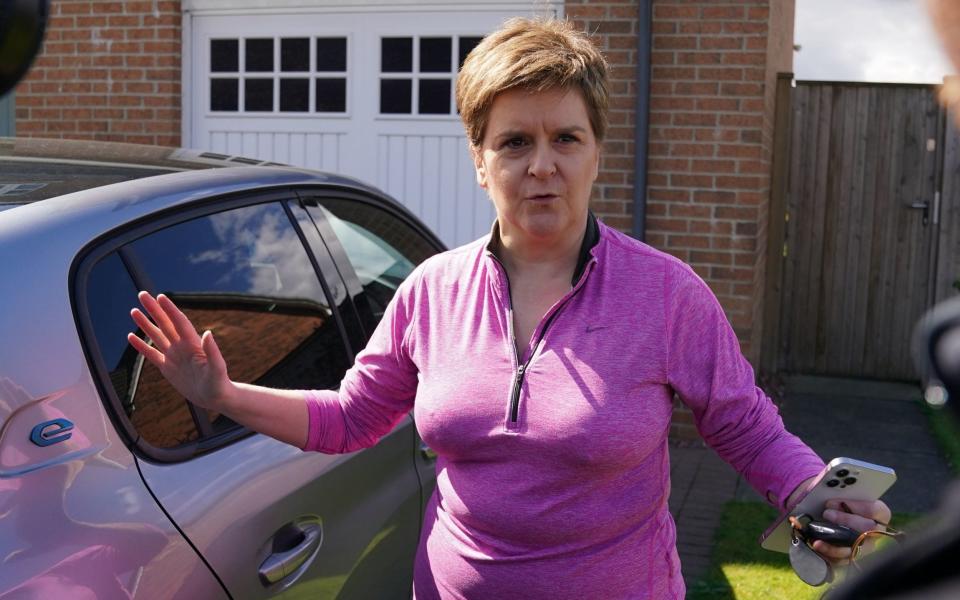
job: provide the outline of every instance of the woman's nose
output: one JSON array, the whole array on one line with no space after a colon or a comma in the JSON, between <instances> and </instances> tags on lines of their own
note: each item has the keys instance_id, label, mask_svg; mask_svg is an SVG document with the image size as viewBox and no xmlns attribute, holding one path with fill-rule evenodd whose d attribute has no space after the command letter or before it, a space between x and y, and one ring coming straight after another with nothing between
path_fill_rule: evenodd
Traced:
<instances>
[{"instance_id":1,"label":"woman's nose","mask_svg":"<svg viewBox=\"0 0 960 600\"><path fill-rule=\"evenodd\" d=\"M537 178L543 178L553 176L556 172L556 159L555 154L549 145L538 145L530 155L530 162L528 168L528 173Z\"/></svg>"}]
</instances>

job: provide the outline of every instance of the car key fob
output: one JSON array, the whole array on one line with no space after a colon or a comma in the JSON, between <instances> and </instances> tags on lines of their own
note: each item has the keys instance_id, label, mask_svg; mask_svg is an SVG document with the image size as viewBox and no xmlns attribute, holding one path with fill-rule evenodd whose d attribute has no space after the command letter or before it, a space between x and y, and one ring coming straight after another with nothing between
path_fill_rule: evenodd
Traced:
<instances>
[{"instance_id":1,"label":"car key fob","mask_svg":"<svg viewBox=\"0 0 960 600\"><path fill-rule=\"evenodd\" d=\"M821 540L832 545L844 547L851 547L859 537L860 533L848 527L833 523L822 521L809 521L803 530L803 535L807 541L812 542L816 540Z\"/></svg>"},{"instance_id":2,"label":"car key fob","mask_svg":"<svg viewBox=\"0 0 960 600\"><path fill-rule=\"evenodd\" d=\"M812 586L820 586L833 580L832 566L821 556L808 546L806 542L796 535L793 534L789 551L789 558L792 568L801 580Z\"/></svg>"}]
</instances>

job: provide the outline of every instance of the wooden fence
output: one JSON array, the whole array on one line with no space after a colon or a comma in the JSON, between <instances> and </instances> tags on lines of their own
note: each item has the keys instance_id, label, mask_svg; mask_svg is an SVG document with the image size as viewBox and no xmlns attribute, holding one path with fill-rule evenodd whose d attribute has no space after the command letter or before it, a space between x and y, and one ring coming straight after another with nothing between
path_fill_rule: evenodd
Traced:
<instances>
[{"instance_id":1,"label":"wooden fence","mask_svg":"<svg viewBox=\"0 0 960 600\"><path fill-rule=\"evenodd\" d=\"M953 286L960 275L960 139L954 131L931 86L792 81L782 76L779 82L768 262L764 349L765 367L784 372L905 380L917 378L911 357L911 335L918 318L935 302L958 292Z\"/></svg>"}]
</instances>

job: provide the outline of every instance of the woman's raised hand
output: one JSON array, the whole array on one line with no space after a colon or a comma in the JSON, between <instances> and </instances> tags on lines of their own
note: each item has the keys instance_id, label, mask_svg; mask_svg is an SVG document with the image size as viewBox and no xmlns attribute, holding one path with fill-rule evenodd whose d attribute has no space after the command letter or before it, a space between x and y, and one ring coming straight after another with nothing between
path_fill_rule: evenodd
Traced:
<instances>
[{"instance_id":1,"label":"woman's raised hand","mask_svg":"<svg viewBox=\"0 0 960 600\"><path fill-rule=\"evenodd\" d=\"M167 296L160 294L155 298L145 291L140 291L138 298L150 317L137 308L131 310L131 318L147 334L152 346L132 333L127 336L130 344L160 370L161 374L186 398L200 407L218 411L233 387L227 373L227 367L210 330L200 336L191 322Z\"/></svg>"}]
</instances>

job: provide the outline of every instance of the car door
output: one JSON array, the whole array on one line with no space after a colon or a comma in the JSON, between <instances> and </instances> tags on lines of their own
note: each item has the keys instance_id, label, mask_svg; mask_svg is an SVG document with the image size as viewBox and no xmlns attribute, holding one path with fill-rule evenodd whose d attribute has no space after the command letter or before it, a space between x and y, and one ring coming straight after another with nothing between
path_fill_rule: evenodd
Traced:
<instances>
[{"instance_id":1,"label":"car door","mask_svg":"<svg viewBox=\"0 0 960 600\"><path fill-rule=\"evenodd\" d=\"M111 400L137 446L142 476L155 497L236 598L288 597L409 598L421 506L419 480L409 457L414 433L407 419L373 448L340 457L309 453L239 427L225 416L192 407L167 384L152 366L128 347L115 365L101 365L114 395ZM352 360L354 348L348 343L350 322L340 315L352 309L343 285L328 285L337 279L317 275L330 258L309 252L303 241L317 234L292 192L272 192L230 200L163 217L103 245L101 260L120 259L136 288L169 295L200 329L213 329L233 380L292 389L335 389ZM126 314L137 301L120 293L101 300L111 305L110 313Z\"/></svg>"},{"instance_id":2,"label":"car door","mask_svg":"<svg viewBox=\"0 0 960 600\"><path fill-rule=\"evenodd\" d=\"M354 192L327 190L321 192L301 192L302 202L314 221L352 297L362 326L369 335L379 322L387 305L399 285L419 263L444 249L442 243L412 215L388 198ZM414 433L413 459L422 487L421 510L425 508L435 486L435 453Z\"/></svg>"}]
</instances>

